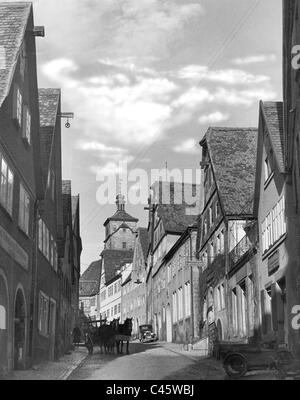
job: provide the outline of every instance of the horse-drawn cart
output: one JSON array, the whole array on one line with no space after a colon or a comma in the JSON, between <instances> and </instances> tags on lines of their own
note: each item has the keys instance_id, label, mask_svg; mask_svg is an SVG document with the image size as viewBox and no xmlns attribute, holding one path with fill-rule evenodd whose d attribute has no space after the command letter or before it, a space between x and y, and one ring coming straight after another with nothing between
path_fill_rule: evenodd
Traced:
<instances>
[{"instance_id":1,"label":"horse-drawn cart","mask_svg":"<svg viewBox=\"0 0 300 400\"><path fill-rule=\"evenodd\" d=\"M126 319L124 324L119 324L119 320L113 320L108 325L107 320L91 320L85 321L84 328L85 345L87 348L90 355L92 355L94 350L94 346L99 346L101 353L105 352L105 354L114 353L115 346L117 350L117 354L122 353L123 349L123 343L126 342L127 344L127 354L129 354L129 343L131 339L132 323L132 319Z\"/></svg>"},{"instance_id":2,"label":"horse-drawn cart","mask_svg":"<svg viewBox=\"0 0 300 400\"><path fill-rule=\"evenodd\" d=\"M270 348L264 347L258 344L232 343L221 342L216 345L216 351L218 356L223 362L224 369L229 377L238 378L245 376L247 372L257 370L265 370L263 369L275 370L278 379L284 379L290 377L296 379L300 379L300 360L295 359L292 353L286 349L276 348Z\"/></svg>"}]
</instances>

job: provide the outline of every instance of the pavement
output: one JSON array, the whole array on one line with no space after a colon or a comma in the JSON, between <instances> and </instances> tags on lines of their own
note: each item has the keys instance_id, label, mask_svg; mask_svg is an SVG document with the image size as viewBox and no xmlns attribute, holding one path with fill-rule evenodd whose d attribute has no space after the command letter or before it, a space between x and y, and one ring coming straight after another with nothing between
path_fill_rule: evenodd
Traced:
<instances>
[{"instance_id":1,"label":"pavement","mask_svg":"<svg viewBox=\"0 0 300 400\"><path fill-rule=\"evenodd\" d=\"M74 370L78 368L84 361L88 355L87 349L84 347L82 348L77 348L69 354L65 355L56 361L50 361L44 362L27 370L17 371L13 371L10 375L5 378L5 380L67 380Z\"/></svg>"},{"instance_id":2,"label":"pavement","mask_svg":"<svg viewBox=\"0 0 300 400\"><path fill-rule=\"evenodd\" d=\"M181 344L164 342L159 342L161 346L170 351L185 357L193 361L201 370L201 371L205 371L205 375L201 378L204 380L222 380L226 379L226 374L223 367L221 362L211 357L203 356L199 350L193 349L187 349L187 347Z\"/></svg>"}]
</instances>

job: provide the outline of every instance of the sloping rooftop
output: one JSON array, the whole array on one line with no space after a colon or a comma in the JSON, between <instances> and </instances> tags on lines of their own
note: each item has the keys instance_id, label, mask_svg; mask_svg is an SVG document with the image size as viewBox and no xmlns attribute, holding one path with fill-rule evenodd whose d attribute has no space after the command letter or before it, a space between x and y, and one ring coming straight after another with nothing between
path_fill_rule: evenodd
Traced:
<instances>
[{"instance_id":1,"label":"sloping rooftop","mask_svg":"<svg viewBox=\"0 0 300 400\"><path fill-rule=\"evenodd\" d=\"M75 195L77 196L71 196L72 210L72 223L74 224L76 216L77 208L79 204L79 195Z\"/></svg>"},{"instance_id":2,"label":"sloping rooftop","mask_svg":"<svg viewBox=\"0 0 300 400\"><path fill-rule=\"evenodd\" d=\"M69 222L70 224L69 218L72 214L72 208L71 185L71 181L69 180L63 180L62 183L62 196L63 216L63 222L64 230L65 230L68 224Z\"/></svg>"},{"instance_id":3,"label":"sloping rooftop","mask_svg":"<svg viewBox=\"0 0 300 400\"><path fill-rule=\"evenodd\" d=\"M272 145L278 164L279 169L284 172L284 133L283 110L283 102L261 102L262 109L265 119L270 137Z\"/></svg>"},{"instance_id":4,"label":"sloping rooftop","mask_svg":"<svg viewBox=\"0 0 300 400\"><path fill-rule=\"evenodd\" d=\"M122 286L124 286L132 280L132 274L131 272L122 284Z\"/></svg>"},{"instance_id":5,"label":"sloping rooftop","mask_svg":"<svg viewBox=\"0 0 300 400\"><path fill-rule=\"evenodd\" d=\"M107 283L118 275L117 271L123 266L128 263L132 263L133 259L133 250L120 250L106 249L101 252L105 273L105 282Z\"/></svg>"},{"instance_id":6,"label":"sloping rooftop","mask_svg":"<svg viewBox=\"0 0 300 400\"><path fill-rule=\"evenodd\" d=\"M138 228L137 231L143 254L145 263L147 260L147 254L149 245L149 241L148 232L147 228Z\"/></svg>"},{"instance_id":7,"label":"sloping rooftop","mask_svg":"<svg viewBox=\"0 0 300 400\"><path fill-rule=\"evenodd\" d=\"M158 217L162 218L163 225L166 232L171 233L183 233L187 227L194 225L197 219L197 215L187 215L187 206L184 204L174 204L170 205L160 204L159 203L157 211Z\"/></svg>"},{"instance_id":8,"label":"sloping rooftop","mask_svg":"<svg viewBox=\"0 0 300 400\"><path fill-rule=\"evenodd\" d=\"M9 92L12 80L19 54L20 49L26 29L32 5L28 2L2 2L0 5L0 43L2 47L0 53L0 108Z\"/></svg>"},{"instance_id":9,"label":"sloping rooftop","mask_svg":"<svg viewBox=\"0 0 300 400\"><path fill-rule=\"evenodd\" d=\"M106 220L104 224L105 225L110 221L119 221L134 222L138 222L138 219L133 217L126 212L127 211L122 210L118 210L114 215Z\"/></svg>"},{"instance_id":10,"label":"sloping rooftop","mask_svg":"<svg viewBox=\"0 0 300 400\"><path fill-rule=\"evenodd\" d=\"M60 89L39 89L39 100L40 122L40 151L42 164L42 168L44 184L46 185L48 173L49 163L50 158L53 145L54 131L58 110L59 103L60 99ZM46 129L50 127L54 129Z\"/></svg>"},{"instance_id":11,"label":"sloping rooftop","mask_svg":"<svg viewBox=\"0 0 300 400\"><path fill-rule=\"evenodd\" d=\"M38 90L39 96L40 121L40 126L44 127L48 126L55 127L56 121L61 92L60 89L47 88L47 89L42 88Z\"/></svg>"},{"instance_id":12,"label":"sloping rooftop","mask_svg":"<svg viewBox=\"0 0 300 400\"><path fill-rule=\"evenodd\" d=\"M253 208L256 164L257 136L258 130L255 128L209 128L206 137L207 144L217 186L226 215L249 215L253 213Z\"/></svg>"},{"instance_id":13,"label":"sloping rooftop","mask_svg":"<svg viewBox=\"0 0 300 400\"><path fill-rule=\"evenodd\" d=\"M100 281L102 264L101 259L97 261L93 262L83 274L80 278L79 289L79 296L85 297L83 296L91 297L96 295L99 293L100 285Z\"/></svg>"}]
</instances>

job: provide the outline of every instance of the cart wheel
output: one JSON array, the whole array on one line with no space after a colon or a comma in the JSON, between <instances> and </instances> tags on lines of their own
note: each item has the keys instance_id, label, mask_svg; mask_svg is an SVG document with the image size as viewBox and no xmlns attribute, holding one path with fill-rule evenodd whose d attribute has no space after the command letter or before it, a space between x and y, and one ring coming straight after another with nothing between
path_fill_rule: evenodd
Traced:
<instances>
[{"instance_id":1,"label":"cart wheel","mask_svg":"<svg viewBox=\"0 0 300 400\"><path fill-rule=\"evenodd\" d=\"M228 376L235 378L243 377L247 372L248 368L247 362L246 358L242 355L238 353L234 353L227 355L224 360L223 363L224 368Z\"/></svg>"}]
</instances>

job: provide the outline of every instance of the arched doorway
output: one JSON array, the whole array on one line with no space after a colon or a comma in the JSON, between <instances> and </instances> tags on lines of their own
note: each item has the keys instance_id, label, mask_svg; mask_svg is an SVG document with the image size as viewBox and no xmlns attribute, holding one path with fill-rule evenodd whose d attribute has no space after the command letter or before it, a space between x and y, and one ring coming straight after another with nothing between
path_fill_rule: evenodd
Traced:
<instances>
[{"instance_id":1,"label":"arched doorway","mask_svg":"<svg viewBox=\"0 0 300 400\"><path fill-rule=\"evenodd\" d=\"M24 296L23 291L19 288L17 291L15 302L14 325L14 369L25 369L25 345L26 323L26 305Z\"/></svg>"},{"instance_id":2,"label":"arched doorway","mask_svg":"<svg viewBox=\"0 0 300 400\"><path fill-rule=\"evenodd\" d=\"M167 342L172 342L172 326L171 313L170 304L168 304L166 310L166 338Z\"/></svg>"},{"instance_id":3,"label":"arched doorway","mask_svg":"<svg viewBox=\"0 0 300 400\"><path fill-rule=\"evenodd\" d=\"M8 297L6 281L0 272L0 376L6 372L8 367Z\"/></svg>"}]
</instances>

